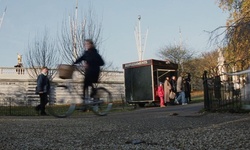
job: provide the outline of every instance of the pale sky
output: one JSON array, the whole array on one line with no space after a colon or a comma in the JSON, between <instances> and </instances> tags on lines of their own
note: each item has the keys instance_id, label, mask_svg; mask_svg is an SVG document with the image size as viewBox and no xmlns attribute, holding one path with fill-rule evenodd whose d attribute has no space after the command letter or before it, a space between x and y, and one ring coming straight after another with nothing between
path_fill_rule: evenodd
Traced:
<instances>
[{"instance_id":1,"label":"pale sky","mask_svg":"<svg viewBox=\"0 0 250 150\"><path fill-rule=\"evenodd\" d=\"M122 64L138 60L138 56L136 46L134 34L134 29L137 23L138 15L141 15L141 22L142 32L146 32L147 27L149 30L146 50L144 54L144 59L158 59L157 52L163 45L174 44L179 41L179 27L182 32L182 40L188 48L197 52L197 54L217 48L208 44L209 34L203 31L211 31L217 27L225 24L228 14L220 9L216 3L216 0L79 0L78 8L79 17L83 16L83 13L87 11L91 2L99 21L102 20L102 24L103 32L102 36L104 40L100 51L104 51L107 61L113 61L113 64L121 70ZM51 37L57 37L63 21L68 18L69 14L73 14L77 0L0 0L0 15L1 17L7 5L7 10L0 32L0 67L11 67L17 64L17 52L24 56L27 51L29 41L32 41L37 34L41 35L46 27L49 31Z\"/></svg>"}]
</instances>

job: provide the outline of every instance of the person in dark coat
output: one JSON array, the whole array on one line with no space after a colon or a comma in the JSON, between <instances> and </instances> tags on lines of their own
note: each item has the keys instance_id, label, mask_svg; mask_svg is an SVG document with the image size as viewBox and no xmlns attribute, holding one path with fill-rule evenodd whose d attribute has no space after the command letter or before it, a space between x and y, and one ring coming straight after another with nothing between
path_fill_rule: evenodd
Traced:
<instances>
[{"instance_id":1,"label":"person in dark coat","mask_svg":"<svg viewBox=\"0 0 250 150\"><path fill-rule=\"evenodd\" d=\"M99 79L100 70L100 66L104 66L104 62L102 58L95 47L95 46L92 40L88 39L84 41L85 50L82 56L77 59L74 63L75 64L77 64L83 61L84 61L85 67L85 75L83 89L83 98L87 98L85 97L88 91L88 86L92 87L92 91L90 97L91 95L91 98L95 91L94 90L93 83L97 83Z\"/></svg>"},{"instance_id":2,"label":"person in dark coat","mask_svg":"<svg viewBox=\"0 0 250 150\"><path fill-rule=\"evenodd\" d=\"M177 86L176 76L172 76L171 81L170 79L171 88L171 92L172 90L175 94L177 90L177 88L176 90Z\"/></svg>"},{"instance_id":3,"label":"person in dark coat","mask_svg":"<svg viewBox=\"0 0 250 150\"><path fill-rule=\"evenodd\" d=\"M39 94L40 99L40 103L36 108L35 107L36 111L41 111L40 114L43 115L47 115L45 111L45 107L48 102L48 95L50 91L50 82L48 77L47 76L48 72L48 68L46 67L42 67L41 72L42 73L38 76L37 81L36 94Z\"/></svg>"},{"instance_id":4,"label":"person in dark coat","mask_svg":"<svg viewBox=\"0 0 250 150\"><path fill-rule=\"evenodd\" d=\"M191 86L188 78L185 78L184 83L184 87L185 97L188 103L189 102L191 101Z\"/></svg>"},{"instance_id":5,"label":"person in dark coat","mask_svg":"<svg viewBox=\"0 0 250 150\"><path fill-rule=\"evenodd\" d=\"M188 95L189 102L193 101L191 99L191 74L189 72L188 74L187 80L188 84L188 92L190 93L187 93Z\"/></svg>"}]
</instances>

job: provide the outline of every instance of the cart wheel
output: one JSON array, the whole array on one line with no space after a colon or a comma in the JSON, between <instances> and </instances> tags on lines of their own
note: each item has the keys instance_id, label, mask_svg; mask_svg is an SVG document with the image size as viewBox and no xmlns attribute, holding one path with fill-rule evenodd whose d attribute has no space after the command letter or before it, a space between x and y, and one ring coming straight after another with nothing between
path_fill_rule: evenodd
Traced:
<instances>
[{"instance_id":1,"label":"cart wheel","mask_svg":"<svg viewBox=\"0 0 250 150\"><path fill-rule=\"evenodd\" d=\"M147 103L138 103L138 106L142 108L146 106L144 105Z\"/></svg>"},{"instance_id":2,"label":"cart wheel","mask_svg":"<svg viewBox=\"0 0 250 150\"><path fill-rule=\"evenodd\" d=\"M159 106L157 102L153 102L154 107L158 107Z\"/></svg>"},{"instance_id":3,"label":"cart wheel","mask_svg":"<svg viewBox=\"0 0 250 150\"><path fill-rule=\"evenodd\" d=\"M134 109L137 109L137 104L132 104Z\"/></svg>"}]
</instances>

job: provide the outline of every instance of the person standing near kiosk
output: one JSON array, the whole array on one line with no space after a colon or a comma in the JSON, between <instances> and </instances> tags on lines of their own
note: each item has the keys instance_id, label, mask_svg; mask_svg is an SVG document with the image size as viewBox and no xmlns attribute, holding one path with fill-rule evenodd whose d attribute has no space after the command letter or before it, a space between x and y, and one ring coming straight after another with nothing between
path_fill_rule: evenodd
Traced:
<instances>
[{"instance_id":1,"label":"person standing near kiosk","mask_svg":"<svg viewBox=\"0 0 250 150\"><path fill-rule=\"evenodd\" d=\"M178 77L177 82L176 93L177 91L177 96L175 100L175 101L177 104L181 103L183 105L187 105L187 103L184 90L183 77L182 76L184 75L182 75Z\"/></svg>"},{"instance_id":2,"label":"person standing near kiosk","mask_svg":"<svg viewBox=\"0 0 250 150\"><path fill-rule=\"evenodd\" d=\"M160 98L160 107L165 107L164 102L164 94L163 85L160 81L160 83L157 90L159 98Z\"/></svg>"},{"instance_id":3,"label":"person standing near kiosk","mask_svg":"<svg viewBox=\"0 0 250 150\"><path fill-rule=\"evenodd\" d=\"M166 80L164 82L164 100L165 104L170 102L170 96L169 98L170 94L170 93L172 86L171 86L169 77L166 77Z\"/></svg>"}]
</instances>

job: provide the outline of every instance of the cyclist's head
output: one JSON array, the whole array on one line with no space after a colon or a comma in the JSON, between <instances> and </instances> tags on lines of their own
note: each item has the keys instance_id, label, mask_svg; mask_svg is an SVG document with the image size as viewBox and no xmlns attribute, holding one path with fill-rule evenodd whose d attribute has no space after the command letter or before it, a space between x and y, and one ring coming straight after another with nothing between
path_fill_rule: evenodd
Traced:
<instances>
[{"instance_id":1,"label":"cyclist's head","mask_svg":"<svg viewBox=\"0 0 250 150\"><path fill-rule=\"evenodd\" d=\"M41 72L45 74L49 73L48 72L48 68L44 66L44 67L41 68Z\"/></svg>"},{"instance_id":2,"label":"cyclist's head","mask_svg":"<svg viewBox=\"0 0 250 150\"><path fill-rule=\"evenodd\" d=\"M88 50L94 48L95 48L95 46L93 40L89 39L85 39L87 40L84 40L84 46L86 50Z\"/></svg>"}]
</instances>

